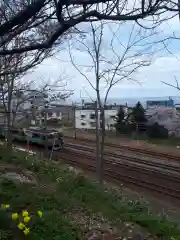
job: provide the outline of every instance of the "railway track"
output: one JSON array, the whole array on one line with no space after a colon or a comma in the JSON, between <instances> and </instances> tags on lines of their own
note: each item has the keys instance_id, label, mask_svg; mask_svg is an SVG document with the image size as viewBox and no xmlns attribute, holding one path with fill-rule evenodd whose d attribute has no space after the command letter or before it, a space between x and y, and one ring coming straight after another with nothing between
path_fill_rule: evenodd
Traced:
<instances>
[{"instance_id":1,"label":"railway track","mask_svg":"<svg viewBox=\"0 0 180 240\"><path fill-rule=\"evenodd\" d=\"M142 159L137 157L130 156L118 153L112 153L108 151L105 151L104 153L104 157L107 158L107 157L111 159L112 159L112 163L116 164L116 162L120 163L121 164L129 164L134 166L139 165L146 168L146 167L159 168L161 171L161 169L175 172L180 174L180 164L173 164L169 162L159 162L156 160L152 160L150 161L146 159ZM66 143L66 148L69 149L75 150L79 150L85 153L86 155L86 152L94 153L95 155L95 149L93 148L88 147L79 145L80 144L74 144L68 143L67 145Z\"/></svg>"},{"instance_id":2,"label":"railway track","mask_svg":"<svg viewBox=\"0 0 180 240\"><path fill-rule=\"evenodd\" d=\"M153 193L159 193L160 197L164 199L164 195L172 199L172 201L180 201L180 174L176 171L170 171L166 169L162 169L160 170L154 169L149 166L145 166L137 165L130 163L130 161L125 162L119 161L113 159L109 156L105 156L104 163L104 176L106 180L109 180L118 184L125 184L132 187L137 187L144 191L144 190ZM95 156L92 155L92 151L88 152L86 147L86 153L76 148L76 150L69 149L65 149L59 152L57 151L53 153L52 159L57 161L61 160L69 164L80 168L89 172L96 172L96 165L97 165ZM36 151L37 153L41 151L42 153L42 147L40 150L36 147L32 147L31 149ZM24 146L26 145L21 143L17 146Z\"/></svg>"},{"instance_id":3,"label":"railway track","mask_svg":"<svg viewBox=\"0 0 180 240\"><path fill-rule=\"evenodd\" d=\"M177 200L180 201L180 176L166 173L162 171L162 172L151 170L149 168L143 169L145 168L135 167L130 165L126 165L118 163L114 165L111 160L106 159L104 163L104 173L105 179L107 179L117 183L124 183L128 185L136 186L149 191L162 194ZM87 154L81 153L76 152L78 151L68 151L61 154L61 159L66 162L70 164L84 169L88 171L95 172L96 170L96 164L95 157Z\"/></svg>"},{"instance_id":4,"label":"railway track","mask_svg":"<svg viewBox=\"0 0 180 240\"><path fill-rule=\"evenodd\" d=\"M172 160L180 163L180 151L178 156L178 154L173 154L161 152L153 150L148 149L144 149L136 147L132 147L125 145L110 143L105 143L105 146L108 147L114 148L116 150L121 151L125 151L130 152L136 154L142 154L151 156L155 158L162 158ZM75 139L72 137L66 136L65 138L68 140L79 143L79 144L82 143L87 145L88 144L95 145L95 141L91 139L81 138Z\"/></svg>"}]
</instances>

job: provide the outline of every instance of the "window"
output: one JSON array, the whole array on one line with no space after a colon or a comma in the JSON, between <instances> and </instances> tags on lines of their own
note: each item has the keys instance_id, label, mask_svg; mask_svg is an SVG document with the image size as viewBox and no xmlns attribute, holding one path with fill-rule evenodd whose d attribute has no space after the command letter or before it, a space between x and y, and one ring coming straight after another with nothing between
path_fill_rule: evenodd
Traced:
<instances>
[{"instance_id":1,"label":"window","mask_svg":"<svg viewBox=\"0 0 180 240\"><path fill-rule=\"evenodd\" d=\"M52 113L48 113L48 117L52 117Z\"/></svg>"},{"instance_id":2,"label":"window","mask_svg":"<svg viewBox=\"0 0 180 240\"><path fill-rule=\"evenodd\" d=\"M95 114L93 113L90 114L90 119L95 119Z\"/></svg>"},{"instance_id":3,"label":"window","mask_svg":"<svg viewBox=\"0 0 180 240\"><path fill-rule=\"evenodd\" d=\"M87 124L83 122L82 121L81 125L84 126Z\"/></svg>"},{"instance_id":4,"label":"window","mask_svg":"<svg viewBox=\"0 0 180 240\"><path fill-rule=\"evenodd\" d=\"M60 116L60 112L56 112L56 116L59 117Z\"/></svg>"},{"instance_id":5,"label":"window","mask_svg":"<svg viewBox=\"0 0 180 240\"><path fill-rule=\"evenodd\" d=\"M81 119L84 119L86 117L83 113L81 116Z\"/></svg>"},{"instance_id":6,"label":"window","mask_svg":"<svg viewBox=\"0 0 180 240\"><path fill-rule=\"evenodd\" d=\"M96 125L96 123L94 122L90 122L91 127L95 127Z\"/></svg>"},{"instance_id":7,"label":"window","mask_svg":"<svg viewBox=\"0 0 180 240\"><path fill-rule=\"evenodd\" d=\"M51 134L49 134L48 137L48 139L52 139L56 137L55 136Z\"/></svg>"},{"instance_id":8,"label":"window","mask_svg":"<svg viewBox=\"0 0 180 240\"><path fill-rule=\"evenodd\" d=\"M17 130L13 129L12 132L14 134L18 134L20 132Z\"/></svg>"},{"instance_id":9,"label":"window","mask_svg":"<svg viewBox=\"0 0 180 240\"><path fill-rule=\"evenodd\" d=\"M41 136L39 134L35 133L33 133L32 136L34 138L39 138Z\"/></svg>"}]
</instances>

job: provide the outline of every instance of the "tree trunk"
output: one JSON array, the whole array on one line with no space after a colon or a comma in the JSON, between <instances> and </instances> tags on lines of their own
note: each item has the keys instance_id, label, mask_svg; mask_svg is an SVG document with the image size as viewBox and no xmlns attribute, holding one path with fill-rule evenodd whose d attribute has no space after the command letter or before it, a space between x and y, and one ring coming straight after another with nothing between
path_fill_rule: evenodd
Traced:
<instances>
[{"instance_id":1,"label":"tree trunk","mask_svg":"<svg viewBox=\"0 0 180 240\"><path fill-rule=\"evenodd\" d=\"M11 160L12 154L12 132L11 117L11 113L10 110L7 114L7 156L8 160Z\"/></svg>"},{"instance_id":2,"label":"tree trunk","mask_svg":"<svg viewBox=\"0 0 180 240\"><path fill-rule=\"evenodd\" d=\"M100 176L101 182L99 183L103 184L104 170L104 152L105 136L105 121L104 108L101 107L100 111L101 113L101 137L100 152Z\"/></svg>"},{"instance_id":3,"label":"tree trunk","mask_svg":"<svg viewBox=\"0 0 180 240\"><path fill-rule=\"evenodd\" d=\"M76 116L75 115L76 109L74 106L72 110L73 112L73 126L74 136L73 136L75 140L77 138L77 134L76 125Z\"/></svg>"},{"instance_id":4,"label":"tree trunk","mask_svg":"<svg viewBox=\"0 0 180 240\"><path fill-rule=\"evenodd\" d=\"M97 176L98 180L100 183L101 185L102 181L101 167L100 160L100 141L99 126L99 121L98 106L98 101L96 101L95 104L96 104L95 111L96 127L96 155L97 171Z\"/></svg>"},{"instance_id":5,"label":"tree trunk","mask_svg":"<svg viewBox=\"0 0 180 240\"><path fill-rule=\"evenodd\" d=\"M44 116L45 124L45 132L46 130L45 139L45 149L47 156L48 154L48 141L47 128L47 113L45 110L45 118Z\"/></svg>"}]
</instances>

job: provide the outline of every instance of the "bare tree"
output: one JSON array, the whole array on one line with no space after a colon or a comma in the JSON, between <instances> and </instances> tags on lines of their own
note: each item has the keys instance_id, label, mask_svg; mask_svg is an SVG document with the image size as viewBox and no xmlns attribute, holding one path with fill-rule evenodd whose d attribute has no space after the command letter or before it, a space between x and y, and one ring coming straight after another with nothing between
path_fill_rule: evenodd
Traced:
<instances>
[{"instance_id":1,"label":"bare tree","mask_svg":"<svg viewBox=\"0 0 180 240\"><path fill-rule=\"evenodd\" d=\"M144 27L155 27L163 21L174 17L179 14L179 1L171 0L142 0L138 1L134 0L68 0L49 0L17 1L13 0L9 1L2 0L0 6L0 16L1 20L0 29L0 47L4 47L4 44L8 43L18 36L25 33L26 37L24 44L18 47L13 46L8 49L1 49L0 54L3 55L18 53L40 49L44 49L51 48L53 44L57 43L58 39L66 33L77 31L75 28L79 23L86 22L103 20L114 21L133 21ZM147 19L148 24L147 25L145 19Z\"/></svg>"},{"instance_id":2,"label":"bare tree","mask_svg":"<svg viewBox=\"0 0 180 240\"><path fill-rule=\"evenodd\" d=\"M80 59L79 53L83 55L83 63L78 63L71 50L71 46L69 44L69 52L72 64L79 73L85 78L96 94L96 99L95 103L96 107L96 136L97 152L98 174L99 180L102 184L103 178L103 158L104 152L105 130L106 127L105 122L105 114L104 110L107 103L109 93L113 87L125 80L131 82L137 81L136 79L138 71L141 67L149 66L151 62L152 49L146 48L145 47L141 48L141 44L148 40L154 33L142 34L141 30L133 25L129 32L129 35L127 41L121 41L118 36L121 32L119 24L116 29L112 30L112 26L110 27L102 22L98 24L91 23L91 30L90 37L83 41L77 41L74 46L72 42L73 48L76 46L76 56ZM100 112L101 126L99 126L99 120L98 111ZM103 41L103 34L106 34L106 41ZM99 127L101 130L101 140L99 136ZM86 65L84 64L84 60L89 63ZM112 37L108 38L109 33Z\"/></svg>"},{"instance_id":3,"label":"bare tree","mask_svg":"<svg viewBox=\"0 0 180 240\"><path fill-rule=\"evenodd\" d=\"M0 93L1 99L3 103L4 109L5 125L7 128L7 144L9 155L11 154L12 148L12 130L17 122L17 113L20 114L20 119L26 119L27 113L31 115L33 120L37 123L36 118L37 120L37 115L44 113L44 118L46 121L44 121L44 127L47 128L47 113L47 109L52 102L67 98L74 93L73 91L65 89L65 82L61 75L57 80L52 83L48 80L43 82L39 86L35 81L31 81L25 84L21 82L21 80L12 79L8 79L7 83L0 89ZM40 98L40 102L32 101L32 95Z\"/></svg>"},{"instance_id":4,"label":"bare tree","mask_svg":"<svg viewBox=\"0 0 180 240\"><path fill-rule=\"evenodd\" d=\"M7 122L7 146L10 150L7 152L11 153L12 147L12 136L11 129L14 123L16 116L17 111L20 105L22 105L24 101L28 100L24 97L24 93L32 89L32 85L33 81L22 83L21 79L27 72L31 71L39 64L45 59L49 57L54 53L52 49L41 49L43 50L38 50L33 53L23 52L25 53L18 53L11 55L1 55L0 58L0 98L3 103ZM9 43L3 46L4 49L8 49L12 45L16 47L24 45L25 38L21 35ZM47 88L50 92L51 89L48 84L44 84L39 91L47 91ZM16 94L16 106L12 107L12 101Z\"/></svg>"}]
</instances>

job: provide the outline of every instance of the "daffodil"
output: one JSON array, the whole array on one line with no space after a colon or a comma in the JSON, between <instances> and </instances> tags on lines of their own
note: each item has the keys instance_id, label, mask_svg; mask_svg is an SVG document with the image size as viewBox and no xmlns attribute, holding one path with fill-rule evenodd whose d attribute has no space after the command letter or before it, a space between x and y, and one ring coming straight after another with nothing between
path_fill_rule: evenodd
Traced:
<instances>
[{"instance_id":1,"label":"daffodil","mask_svg":"<svg viewBox=\"0 0 180 240\"><path fill-rule=\"evenodd\" d=\"M25 211L22 211L22 215L23 217L27 217L29 214L27 210L23 210Z\"/></svg>"},{"instance_id":2,"label":"daffodil","mask_svg":"<svg viewBox=\"0 0 180 240\"><path fill-rule=\"evenodd\" d=\"M38 217L42 217L43 214L42 211L38 210L40 211L37 211L37 214L40 216Z\"/></svg>"},{"instance_id":3,"label":"daffodil","mask_svg":"<svg viewBox=\"0 0 180 240\"><path fill-rule=\"evenodd\" d=\"M10 206L9 204L1 204L1 208L3 209L7 209L11 207Z\"/></svg>"},{"instance_id":4,"label":"daffodil","mask_svg":"<svg viewBox=\"0 0 180 240\"><path fill-rule=\"evenodd\" d=\"M30 221L31 217L27 216L25 217L24 218L24 222L27 223Z\"/></svg>"},{"instance_id":5,"label":"daffodil","mask_svg":"<svg viewBox=\"0 0 180 240\"><path fill-rule=\"evenodd\" d=\"M18 213L12 213L11 217L13 221L14 220L17 220L18 218Z\"/></svg>"},{"instance_id":6,"label":"daffodil","mask_svg":"<svg viewBox=\"0 0 180 240\"><path fill-rule=\"evenodd\" d=\"M26 236L27 235L30 233L30 229L29 228L25 228L23 232Z\"/></svg>"},{"instance_id":7,"label":"daffodil","mask_svg":"<svg viewBox=\"0 0 180 240\"><path fill-rule=\"evenodd\" d=\"M18 228L21 230L23 230L25 228L25 224L21 222L18 224Z\"/></svg>"}]
</instances>

